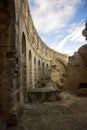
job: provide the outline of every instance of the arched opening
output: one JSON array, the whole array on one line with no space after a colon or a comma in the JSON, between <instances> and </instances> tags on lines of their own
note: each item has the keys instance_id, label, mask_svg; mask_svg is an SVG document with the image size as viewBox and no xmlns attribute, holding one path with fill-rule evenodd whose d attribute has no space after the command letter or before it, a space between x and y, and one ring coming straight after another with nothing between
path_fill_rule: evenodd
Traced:
<instances>
[{"instance_id":1,"label":"arched opening","mask_svg":"<svg viewBox=\"0 0 87 130\"><path fill-rule=\"evenodd\" d=\"M32 57L31 50L29 50L29 87L32 87Z\"/></svg>"},{"instance_id":2,"label":"arched opening","mask_svg":"<svg viewBox=\"0 0 87 130\"><path fill-rule=\"evenodd\" d=\"M39 59L38 64L38 81L40 81L41 77L41 65L40 67L41 64Z\"/></svg>"},{"instance_id":3,"label":"arched opening","mask_svg":"<svg viewBox=\"0 0 87 130\"><path fill-rule=\"evenodd\" d=\"M22 34L22 84L23 90L24 102L26 102L27 96L27 90L26 77L26 38L24 32Z\"/></svg>"},{"instance_id":4,"label":"arched opening","mask_svg":"<svg viewBox=\"0 0 87 130\"><path fill-rule=\"evenodd\" d=\"M42 79L45 79L45 66L43 62L42 65Z\"/></svg>"},{"instance_id":5,"label":"arched opening","mask_svg":"<svg viewBox=\"0 0 87 130\"><path fill-rule=\"evenodd\" d=\"M34 56L34 86L35 88L37 83L36 72L36 58Z\"/></svg>"},{"instance_id":6,"label":"arched opening","mask_svg":"<svg viewBox=\"0 0 87 130\"><path fill-rule=\"evenodd\" d=\"M46 77L48 80L49 76L48 64L46 64Z\"/></svg>"}]
</instances>

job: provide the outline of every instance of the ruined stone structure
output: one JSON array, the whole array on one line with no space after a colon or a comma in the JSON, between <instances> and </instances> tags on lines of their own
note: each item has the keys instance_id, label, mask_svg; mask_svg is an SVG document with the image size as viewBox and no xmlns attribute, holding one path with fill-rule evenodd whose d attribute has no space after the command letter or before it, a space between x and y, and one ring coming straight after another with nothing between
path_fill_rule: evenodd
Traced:
<instances>
[{"instance_id":1,"label":"ruined stone structure","mask_svg":"<svg viewBox=\"0 0 87 130\"><path fill-rule=\"evenodd\" d=\"M27 0L0 0L0 114L3 119L4 122L10 124L14 122L15 124L16 122L16 118L20 115L20 111L22 107L28 100L28 89L30 88L34 88L38 87L38 83L40 80L44 80L50 78L51 61L57 59L58 63L63 66L65 66L67 59L68 56L60 53L56 52L48 47L40 38L38 35L33 23L30 13ZM63 71L62 74L63 76Z\"/></svg>"},{"instance_id":2,"label":"ruined stone structure","mask_svg":"<svg viewBox=\"0 0 87 130\"><path fill-rule=\"evenodd\" d=\"M65 74L64 89L72 90L72 92L76 93L74 94L82 95L87 94L87 44L85 44L81 47L80 47L78 51L74 53L74 55L70 57L69 56L69 60L66 74ZM87 41L87 23L86 21L85 28L82 32L83 36L85 36L85 37Z\"/></svg>"},{"instance_id":3,"label":"ruined stone structure","mask_svg":"<svg viewBox=\"0 0 87 130\"><path fill-rule=\"evenodd\" d=\"M52 60L51 63L51 80L55 83L61 86L62 85L64 84L64 76L66 72L67 66L67 64L65 64L62 62L60 61L62 60L56 59L54 60ZM67 57L68 57L68 56L67 55Z\"/></svg>"}]
</instances>

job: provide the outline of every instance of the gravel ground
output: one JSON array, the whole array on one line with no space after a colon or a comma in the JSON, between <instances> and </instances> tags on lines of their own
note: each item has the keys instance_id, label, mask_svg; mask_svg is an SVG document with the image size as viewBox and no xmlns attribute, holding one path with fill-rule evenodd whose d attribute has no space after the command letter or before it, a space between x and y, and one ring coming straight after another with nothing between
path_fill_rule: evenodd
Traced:
<instances>
[{"instance_id":1,"label":"gravel ground","mask_svg":"<svg viewBox=\"0 0 87 130\"><path fill-rule=\"evenodd\" d=\"M61 99L60 101L54 102L45 103L39 104L26 104L24 107L24 112L20 120L19 121L19 125L14 127L10 127L6 130L87 130L87 97L77 97L73 95L66 92L62 92L60 95Z\"/></svg>"}]
</instances>

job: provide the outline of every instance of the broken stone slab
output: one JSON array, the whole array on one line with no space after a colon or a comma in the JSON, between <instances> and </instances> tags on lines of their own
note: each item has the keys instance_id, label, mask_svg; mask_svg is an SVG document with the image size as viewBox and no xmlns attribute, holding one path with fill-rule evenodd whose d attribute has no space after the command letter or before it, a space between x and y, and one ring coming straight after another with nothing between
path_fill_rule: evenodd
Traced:
<instances>
[{"instance_id":1,"label":"broken stone slab","mask_svg":"<svg viewBox=\"0 0 87 130\"><path fill-rule=\"evenodd\" d=\"M48 88L39 88L35 89L29 89L28 94L28 99L30 103L38 103L49 102L53 102L59 100L59 96L60 90L56 89L55 90Z\"/></svg>"}]
</instances>

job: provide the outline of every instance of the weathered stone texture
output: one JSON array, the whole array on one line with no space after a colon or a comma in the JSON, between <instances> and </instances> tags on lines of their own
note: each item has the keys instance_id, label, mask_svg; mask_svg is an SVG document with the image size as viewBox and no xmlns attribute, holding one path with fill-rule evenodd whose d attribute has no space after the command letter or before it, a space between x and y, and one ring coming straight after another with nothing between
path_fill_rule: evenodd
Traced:
<instances>
[{"instance_id":1,"label":"weathered stone texture","mask_svg":"<svg viewBox=\"0 0 87 130\"><path fill-rule=\"evenodd\" d=\"M37 32L34 26L29 9L28 2L28 0L0 0L0 115L2 115L4 123L11 124L13 124L12 125L17 123L17 119L20 114L20 111L24 104L24 103L28 102L28 93L30 88L34 89L42 86L39 86L43 83L42 87L46 86L46 80L50 80L56 83L61 86L64 84L64 88L67 89L67 88L73 90L74 92L79 94L87 92L87 45L85 45L79 49L78 53L75 53L75 55L71 57L70 57L69 61L68 68L66 66L67 66L68 59L68 55L62 54L51 49L42 41ZM50 97L49 101L50 100L55 100L55 94L51 96ZM65 75L66 69L67 68L67 72Z\"/></svg>"},{"instance_id":2,"label":"weathered stone texture","mask_svg":"<svg viewBox=\"0 0 87 130\"><path fill-rule=\"evenodd\" d=\"M77 51L74 55L69 58L69 61L66 76L65 74L64 89L66 89L71 90L75 93L79 95L87 94L87 86L84 84L87 84L87 68L85 63L83 59ZM82 83L83 85L84 86L81 85Z\"/></svg>"},{"instance_id":3,"label":"weathered stone texture","mask_svg":"<svg viewBox=\"0 0 87 130\"><path fill-rule=\"evenodd\" d=\"M69 58L69 60L67 70L65 76L64 85L64 89L72 90L73 92L79 95L87 95L87 44L84 44L84 45L80 47L76 53L74 53L74 55ZM82 34L86 39L87 41L87 22L86 20L85 28L82 32Z\"/></svg>"},{"instance_id":4,"label":"weathered stone texture","mask_svg":"<svg viewBox=\"0 0 87 130\"><path fill-rule=\"evenodd\" d=\"M50 79L50 68L51 62L50 62L54 57L54 59L58 58L63 63L67 62L67 56L63 54L55 52L55 51L51 49L42 41L38 35L33 23L29 9L27 0L20 1L18 0L1 0L0 3L0 111L3 115L3 120L9 124L15 124L14 119L16 119L18 116L20 112L20 108L23 106L24 102L27 102L29 88L34 88L38 87L38 82L42 80ZM12 120L11 122L12 118L14 118L13 121Z\"/></svg>"},{"instance_id":5,"label":"weathered stone texture","mask_svg":"<svg viewBox=\"0 0 87 130\"><path fill-rule=\"evenodd\" d=\"M56 60L52 60L51 63L51 80L58 85L63 87L64 83L64 74L66 73L66 69L67 67L65 63L61 62L61 60L55 59Z\"/></svg>"}]
</instances>

